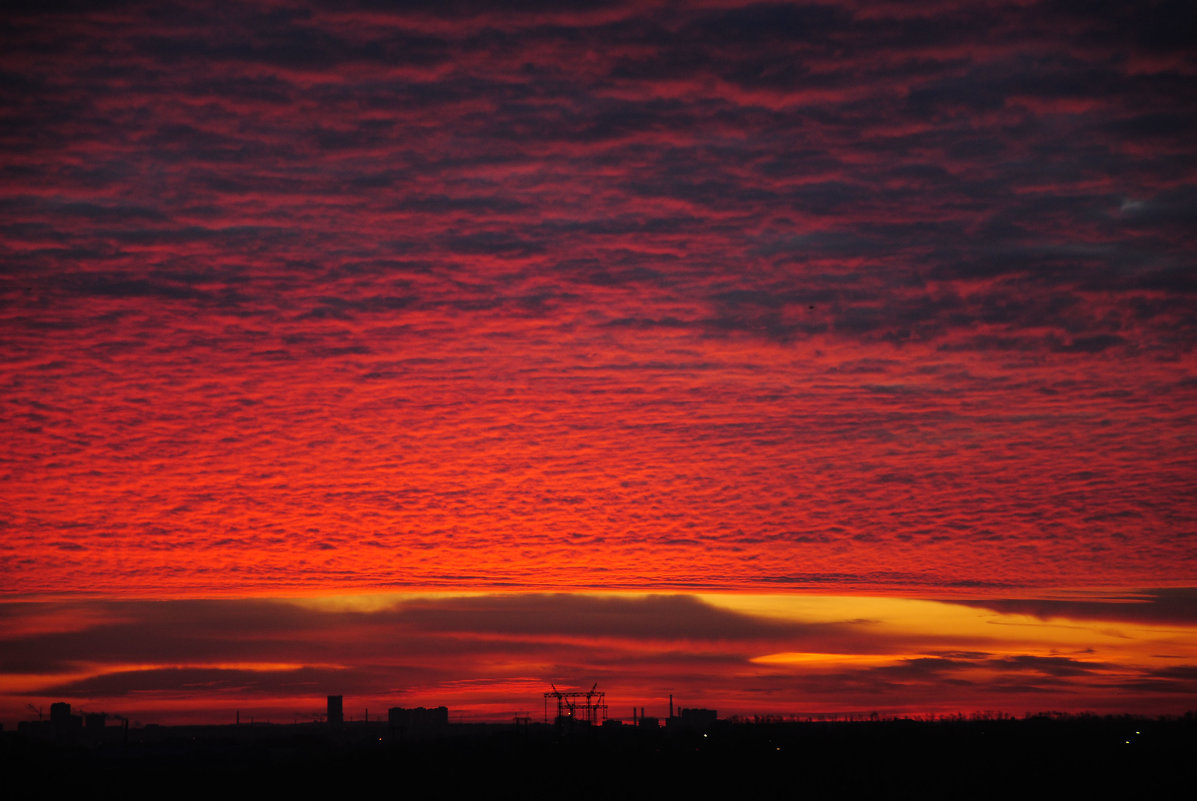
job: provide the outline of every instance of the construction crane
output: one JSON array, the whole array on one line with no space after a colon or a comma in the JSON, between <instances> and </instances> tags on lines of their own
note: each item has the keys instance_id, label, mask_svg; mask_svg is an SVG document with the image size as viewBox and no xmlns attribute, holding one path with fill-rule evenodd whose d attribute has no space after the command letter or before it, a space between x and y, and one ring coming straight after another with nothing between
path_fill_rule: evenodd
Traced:
<instances>
[{"instance_id":1,"label":"construction crane","mask_svg":"<svg viewBox=\"0 0 1197 801\"><path fill-rule=\"evenodd\" d=\"M550 697L556 699L557 707L557 719L560 723L564 719L580 719L591 725L601 724L606 715L605 693L597 691L597 681L588 692L563 692L556 689L555 684L551 684L551 691L545 693L546 719L547 723L547 702Z\"/></svg>"},{"instance_id":2,"label":"construction crane","mask_svg":"<svg viewBox=\"0 0 1197 801\"><path fill-rule=\"evenodd\" d=\"M597 686L597 682L595 682L590 691L585 694L588 709L589 708L593 708L593 697L599 694L596 692Z\"/></svg>"},{"instance_id":3,"label":"construction crane","mask_svg":"<svg viewBox=\"0 0 1197 801\"><path fill-rule=\"evenodd\" d=\"M41 721L43 720L43 713L41 708L35 707L31 704L27 703L27 707L38 715L38 720Z\"/></svg>"},{"instance_id":4,"label":"construction crane","mask_svg":"<svg viewBox=\"0 0 1197 801\"><path fill-rule=\"evenodd\" d=\"M573 693L565 693L558 691L554 684L551 684L552 689L551 693L546 693L546 697L551 695L557 699L558 704L557 717L574 717L574 704L571 697L579 694ZM563 709L565 713L563 716Z\"/></svg>"}]
</instances>

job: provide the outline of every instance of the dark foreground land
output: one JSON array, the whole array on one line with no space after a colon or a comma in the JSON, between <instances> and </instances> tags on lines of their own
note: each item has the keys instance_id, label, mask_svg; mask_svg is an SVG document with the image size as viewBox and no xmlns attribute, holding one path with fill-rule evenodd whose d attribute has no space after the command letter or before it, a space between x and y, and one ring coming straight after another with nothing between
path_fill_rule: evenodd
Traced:
<instances>
[{"instance_id":1,"label":"dark foreground land","mask_svg":"<svg viewBox=\"0 0 1197 801\"><path fill-rule=\"evenodd\" d=\"M1106 798L1146 798L1152 794L1185 792L1197 760L1197 717L1179 719L1103 718L838 722L717 723L705 733L615 727L561 732L550 726L457 725L437 733L414 736L389 730L386 724L347 724L337 731L318 724L279 726L170 727L106 731L102 742L64 742L7 732L0 740L0 798L338 798L798 798L1012 798L1059 793Z\"/></svg>"}]
</instances>

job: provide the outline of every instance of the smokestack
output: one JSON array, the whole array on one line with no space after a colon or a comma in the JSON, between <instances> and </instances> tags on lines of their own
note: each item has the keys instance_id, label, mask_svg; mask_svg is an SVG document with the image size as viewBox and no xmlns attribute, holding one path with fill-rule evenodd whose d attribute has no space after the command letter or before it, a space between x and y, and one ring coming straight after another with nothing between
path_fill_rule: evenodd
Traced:
<instances>
[{"instance_id":1,"label":"smokestack","mask_svg":"<svg viewBox=\"0 0 1197 801\"><path fill-rule=\"evenodd\" d=\"M669 695L669 717L672 718L674 717L674 712L673 697L671 693Z\"/></svg>"}]
</instances>

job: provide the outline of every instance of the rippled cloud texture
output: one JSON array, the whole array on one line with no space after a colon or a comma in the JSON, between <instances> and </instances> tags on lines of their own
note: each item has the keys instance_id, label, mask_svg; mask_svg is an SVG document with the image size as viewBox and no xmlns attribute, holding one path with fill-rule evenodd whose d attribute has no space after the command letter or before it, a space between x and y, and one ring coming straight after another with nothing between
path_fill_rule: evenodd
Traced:
<instances>
[{"instance_id":1,"label":"rippled cloud texture","mask_svg":"<svg viewBox=\"0 0 1197 801\"><path fill-rule=\"evenodd\" d=\"M742 4L715 0L683 4L431 3L15 3L0 27L0 331L3 438L0 570L4 593L240 593L390 587L654 587L998 592L1006 586L1193 584L1195 569L1197 371L1194 367L1197 87L1192 4L1091 2Z\"/></svg>"}]
</instances>

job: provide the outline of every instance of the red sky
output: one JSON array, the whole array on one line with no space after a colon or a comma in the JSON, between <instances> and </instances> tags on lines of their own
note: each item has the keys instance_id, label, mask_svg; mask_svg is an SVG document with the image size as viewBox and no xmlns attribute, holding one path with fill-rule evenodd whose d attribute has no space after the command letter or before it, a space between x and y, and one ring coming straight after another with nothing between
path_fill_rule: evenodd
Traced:
<instances>
[{"instance_id":1,"label":"red sky","mask_svg":"<svg viewBox=\"0 0 1197 801\"><path fill-rule=\"evenodd\" d=\"M1189 3L852 3L524 4L499 12L479 4L262 3L215 9L203 3L16 4L0 25L0 615L0 719L61 695L123 708L203 709L205 686L229 705L292 710L305 692L447 700L481 715L537 704L544 683L606 681L628 699L709 688L706 703L740 711L965 708L1100 708L1183 712L1194 690L1197 568L1197 366L1194 359L1197 83ZM1113 651L1100 632L1118 627L1137 647ZM564 604L578 604L575 633L552 615ZM332 631L345 655L331 658L319 646ZM387 638L421 655L403 663ZM1036 633L993 639L994 626ZM1091 633L1080 643L1057 620ZM504 629L509 615L537 631Z\"/></svg>"}]
</instances>

